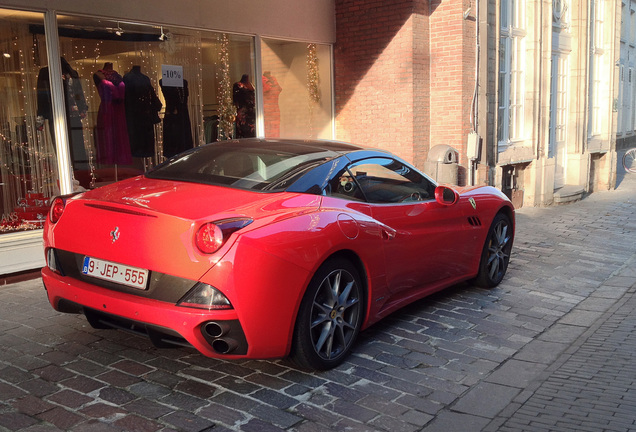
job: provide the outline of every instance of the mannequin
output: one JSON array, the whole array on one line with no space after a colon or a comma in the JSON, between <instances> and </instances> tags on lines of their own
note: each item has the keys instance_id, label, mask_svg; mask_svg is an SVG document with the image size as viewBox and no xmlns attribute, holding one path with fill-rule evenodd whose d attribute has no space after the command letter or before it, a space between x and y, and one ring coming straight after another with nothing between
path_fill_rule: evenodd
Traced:
<instances>
[{"instance_id":1,"label":"mannequin","mask_svg":"<svg viewBox=\"0 0 636 432\"><path fill-rule=\"evenodd\" d=\"M163 153L165 157L171 157L177 154L193 147L193 140L188 107L188 101L189 93L187 80L183 79L183 87L163 86L163 80L159 81L162 92L165 98L166 105L165 114L163 122Z\"/></svg>"},{"instance_id":2,"label":"mannequin","mask_svg":"<svg viewBox=\"0 0 636 432\"><path fill-rule=\"evenodd\" d=\"M94 73L93 78L98 90L101 100L98 112L96 135L97 161L102 164L117 164L130 165L132 161L127 129L124 101L125 97L125 84L122 77L114 70L112 62L106 62L103 68Z\"/></svg>"},{"instance_id":3,"label":"mannequin","mask_svg":"<svg viewBox=\"0 0 636 432\"><path fill-rule=\"evenodd\" d=\"M237 109L237 113L235 121L236 129L236 138L256 137L255 122L256 118L255 107L255 90L252 84L249 80L249 75L244 74L239 82L236 82L233 86L233 102Z\"/></svg>"},{"instance_id":4,"label":"mannequin","mask_svg":"<svg viewBox=\"0 0 636 432\"><path fill-rule=\"evenodd\" d=\"M73 69L64 57L61 57L61 64L64 94L68 132L68 136L70 143L72 160L75 168L86 168L88 162L86 154L83 132L83 126L81 121L86 115L88 109L78 73ZM52 113L50 84L49 79L49 67L43 67L38 74L37 83L37 115L43 119L51 122L53 117ZM51 138L55 143L55 134L51 133Z\"/></svg>"},{"instance_id":5,"label":"mannequin","mask_svg":"<svg viewBox=\"0 0 636 432\"><path fill-rule=\"evenodd\" d=\"M262 78L263 86L264 118L265 122L265 136L278 138L280 135L280 119L279 96L282 90L282 89L275 77L269 71L265 71Z\"/></svg>"},{"instance_id":6,"label":"mannequin","mask_svg":"<svg viewBox=\"0 0 636 432\"><path fill-rule=\"evenodd\" d=\"M155 130L154 125L160 122L159 113L163 105L156 94L149 77L143 74L140 66L133 66L131 70L124 75L123 79L125 86L125 108L128 133L132 156L142 158L150 157L154 156L155 144Z\"/></svg>"}]
</instances>

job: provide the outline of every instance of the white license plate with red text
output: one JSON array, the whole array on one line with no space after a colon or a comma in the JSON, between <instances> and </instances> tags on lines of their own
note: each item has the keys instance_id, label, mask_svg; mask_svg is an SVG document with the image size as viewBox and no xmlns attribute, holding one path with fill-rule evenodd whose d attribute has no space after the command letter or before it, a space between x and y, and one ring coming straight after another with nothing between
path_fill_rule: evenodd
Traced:
<instances>
[{"instance_id":1,"label":"white license plate with red text","mask_svg":"<svg viewBox=\"0 0 636 432\"><path fill-rule=\"evenodd\" d=\"M83 263L82 270L82 274L136 288L145 290L148 276L148 270L143 269L98 259L86 256Z\"/></svg>"}]
</instances>

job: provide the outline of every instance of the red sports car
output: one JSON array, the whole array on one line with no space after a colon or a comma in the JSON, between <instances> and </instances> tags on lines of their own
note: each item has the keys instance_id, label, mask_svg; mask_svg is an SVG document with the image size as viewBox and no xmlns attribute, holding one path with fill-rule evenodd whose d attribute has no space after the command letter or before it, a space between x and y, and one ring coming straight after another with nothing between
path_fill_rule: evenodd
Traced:
<instances>
[{"instance_id":1,"label":"red sports car","mask_svg":"<svg viewBox=\"0 0 636 432\"><path fill-rule=\"evenodd\" d=\"M471 279L480 286L495 287L505 275L513 242L514 209L503 193L492 187L456 188L440 186L406 162L390 154L339 142L247 139L205 145L174 157L146 174L83 193L54 199L45 227L44 240L47 265L41 272L51 305L60 312L82 313L95 328L119 328L146 334L158 347L193 346L206 356L222 358L270 358L290 356L302 367L326 369L340 364L350 351L358 332L405 305L448 286Z\"/></svg>"}]
</instances>

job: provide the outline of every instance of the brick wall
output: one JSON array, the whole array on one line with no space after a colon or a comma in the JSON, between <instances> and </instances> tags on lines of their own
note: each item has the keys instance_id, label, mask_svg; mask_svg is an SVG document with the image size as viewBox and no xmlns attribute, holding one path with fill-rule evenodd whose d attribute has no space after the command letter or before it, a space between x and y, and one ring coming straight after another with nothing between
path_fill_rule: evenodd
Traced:
<instances>
[{"instance_id":1,"label":"brick wall","mask_svg":"<svg viewBox=\"0 0 636 432\"><path fill-rule=\"evenodd\" d=\"M415 102L414 97L415 81L414 64L414 26L420 25L420 19L413 17L413 1L359 0L336 0L335 86L336 104L336 133L338 139L349 141L365 146L380 147L396 153L408 160L414 160L413 147ZM418 110L427 103L424 97L417 105Z\"/></svg>"},{"instance_id":2,"label":"brick wall","mask_svg":"<svg viewBox=\"0 0 636 432\"><path fill-rule=\"evenodd\" d=\"M431 105L434 115L430 117L431 145L446 144L458 150L460 166L461 164L459 183L464 185L467 166L466 152L467 136L471 129L470 114L475 82L475 12L471 9L465 20L464 13L470 7L470 2L458 0L431 0L430 29L430 43Z\"/></svg>"},{"instance_id":3,"label":"brick wall","mask_svg":"<svg viewBox=\"0 0 636 432\"><path fill-rule=\"evenodd\" d=\"M449 144L459 151L461 164L466 165L466 137L470 130L469 113L474 86L475 18L465 20L463 14L470 2L463 0L404 0L386 1L336 0L335 88L336 92L336 133L338 139L389 150L423 168L430 145Z\"/></svg>"}]
</instances>

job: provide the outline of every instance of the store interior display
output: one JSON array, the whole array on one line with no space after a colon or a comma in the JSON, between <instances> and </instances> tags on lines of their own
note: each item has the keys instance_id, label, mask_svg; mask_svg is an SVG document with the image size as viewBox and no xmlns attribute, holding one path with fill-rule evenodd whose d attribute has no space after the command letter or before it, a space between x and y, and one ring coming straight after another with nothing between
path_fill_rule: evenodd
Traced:
<instances>
[{"instance_id":1,"label":"store interior display","mask_svg":"<svg viewBox=\"0 0 636 432\"><path fill-rule=\"evenodd\" d=\"M43 65L38 62L37 50L40 40L29 31L29 24L38 19L42 22L42 16L31 13L16 22L0 21L0 104L0 234L37 229L41 228L48 210L50 197L59 192L57 185L57 160L52 132L51 115L47 113L45 105L39 106L39 91L45 91L46 82L37 82ZM76 74L62 58L62 70L65 80L65 98L73 117L78 119L85 108L80 98L68 97L74 94L81 96L77 89ZM80 162L86 157L76 152L74 156ZM76 137L74 131L68 130L69 137ZM77 111L71 111L72 106L76 107ZM76 124L69 121L68 126Z\"/></svg>"},{"instance_id":2,"label":"store interior display","mask_svg":"<svg viewBox=\"0 0 636 432\"><path fill-rule=\"evenodd\" d=\"M261 47L261 67L264 72L262 77L263 95L264 132L266 137L295 138L301 137L312 138L331 138L333 125L331 87L331 53L328 45L279 40L263 37Z\"/></svg>"}]
</instances>

